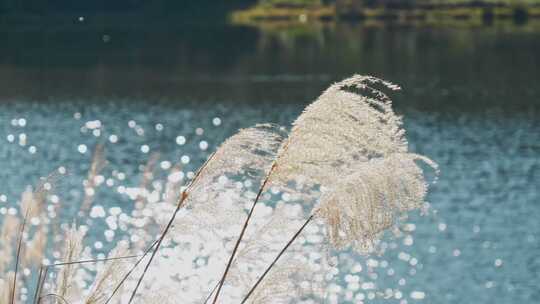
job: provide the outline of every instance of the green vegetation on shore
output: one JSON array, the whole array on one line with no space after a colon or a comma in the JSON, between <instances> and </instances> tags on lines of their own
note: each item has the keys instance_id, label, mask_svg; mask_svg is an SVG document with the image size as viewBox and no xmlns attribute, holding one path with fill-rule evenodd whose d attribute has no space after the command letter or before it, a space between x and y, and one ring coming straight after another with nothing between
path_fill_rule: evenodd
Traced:
<instances>
[{"instance_id":1,"label":"green vegetation on shore","mask_svg":"<svg viewBox=\"0 0 540 304\"><path fill-rule=\"evenodd\" d=\"M428 25L452 23L470 23L474 24L486 22L496 19L512 19L518 22L523 22L529 18L540 18L540 0L526 0L522 1L508 0L499 1L489 0L480 1L460 0L455 1L439 0L407 0L403 1L391 0L334 0L330 1L316 0L260 0L256 5L244 10L235 11L230 15L232 23L243 24L250 24L264 22L276 22L301 23L317 21L350 20L379 21L386 21L407 24L419 24Z\"/></svg>"}]
</instances>

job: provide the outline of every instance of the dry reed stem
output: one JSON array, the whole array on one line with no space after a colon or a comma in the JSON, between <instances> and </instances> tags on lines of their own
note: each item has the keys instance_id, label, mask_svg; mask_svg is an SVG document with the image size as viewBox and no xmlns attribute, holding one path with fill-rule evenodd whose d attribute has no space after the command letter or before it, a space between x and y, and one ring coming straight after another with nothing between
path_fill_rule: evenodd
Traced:
<instances>
[{"instance_id":1,"label":"dry reed stem","mask_svg":"<svg viewBox=\"0 0 540 304\"><path fill-rule=\"evenodd\" d=\"M216 284L209 294L206 298L203 304L206 304L210 299L213 293L215 292L219 285L221 281L217 282Z\"/></svg>"},{"instance_id":2,"label":"dry reed stem","mask_svg":"<svg viewBox=\"0 0 540 304\"><path fill-rule=\"evenodd\" d=\"M104 304L108 304L113 297L134 270L150 251L157 243L160 240L156 240L144 253L141 257L124 276L120 281Z\"/></svg>"},{"instance_id":3,"label":"dry reed stem","mask_svg":"<svg viewBox=\"0 0 540 304\"><path fill-rule=\"evenodd\" d=\"M285 252L301 233L307 225L311 222L315 215L313 213L304 223L294 235L287 243L279 253L273 261L267 268L261 276L252 287L242 301L241 304L244 304L252 294L268 273L274 266L281 257Z\"/></svg>"},{"instance_id":4,"label":"dry reed stem","mask_svg":"<svg viewBox=\"0 0 540 304\"><path fill-rule=\"evenodd\" d=\"M152 261L157 253L162 242L164 238L170 229L179 211L182 207L189 194L188 194L191 187L198 179L201 174L206 166L209 162L213 158L214 154L212 154L201 167L198 171L189 185L186 190L183 191L180 198L176 208L168 223L164 230L160 236L147 264L146 264L143 272L139 278L135 287L129 299L128 304L132 302L141 283L144 277L147 272Z\"/></svg>"},{"instance_id":5,"label":"dry reed stem","mask_svg":"<svg viewBox=\"0 0 540 304\"><path fill-rule=\"evenodd\" d=\"M218 288L216 294L212 303L216 304L221 290L231 266L234 259L236 253L243 238L245 231L246 230L255 208L259 200L262 193L265 189L268 182L269 182L270 178L276 167L281 154L286 151L289 143L289 138L283 144L281 149L278 155L277 155L263 181L255 198L249 213L245 221L239 236L237 240L234 248L232 252L225 270L219 283Z\"/></svg>"},{"instance_id":6,"label":"dry reed stem","mask_svg":"<svg viewBox=\"0 0 540 304\"><path fill-rule=\"evenodd\" d=\"M51 293L44 295L39 298L39 302L38 303L40 302L42 298L51 297L53 297L58 300L62 300L64 302L62 303L70 304L65 298L57 294Z\"/></svg>"},{"instance_id":7,"label":"dry reed stem","mask_svg":"<svg viewBox=\"0 0 540 304\"><path fill-rule=\"evenodd\" d=\"M22 243L23 235L26 224L27 218L31 208L29 207L26 211L23 220L19 234L18 244L16 257L14 274L13 283L12 290L11 288L10 304L14 304L16 289L17 274L18 270L19 264L20 255L22 247Z\"/></svg>"},{"instance_id":8,"label":"dry reed stem","mask_svg":"<svg viewBox=\"0 0 540 304\"><path fill-rule=\"evenodd\" d=\"M39 284L38 290L39 292L36 304L40 304L41 302L41 296L39 296L39 295L43 289L43 286L47 275L48 269L48 267L45 267L44 270L41 282L38 282Z\"/></svg>"},{"instance_id":9,"label":"dry reed stem","mask_svg":"<svg viewBox=\"0 0 540 304\"><path fill-rule=\"evenodd\" d=\"M39 272L36 286L35 291L33 303L37 303L40 292L41 283L44 270L45 266L43 265L40 266L40 270Z\"/></svg>"},{"instance_id":10,"label":"dry reed stem","mask_svg":"<svg viewBox=\"0 0 540 304\"><path fill-rule=\"evenodd\" d=\"M224 272L219 282L218 288L216 294L212 303L216 304L221 290L231 266L239 246L244 235L255 208L259 200L261 195L264 190L269 179L272 173L276 166L276 162L274 162L272 166L261 185L252 205L248 215L245 221L239 236L235 244L235 246L231 254Z\"/></svg>"}]
</instances>

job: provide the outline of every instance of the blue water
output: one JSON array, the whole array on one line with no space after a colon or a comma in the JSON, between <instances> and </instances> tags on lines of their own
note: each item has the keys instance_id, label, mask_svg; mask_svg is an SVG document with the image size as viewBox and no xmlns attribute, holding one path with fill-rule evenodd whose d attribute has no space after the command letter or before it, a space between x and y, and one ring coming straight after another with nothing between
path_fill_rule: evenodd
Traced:
<instances>
[{"instance_id":1,"label":"blue water","mask_svg":"<svg viewBox=\"0 0 540 304\"><path fill-rule=\"evenodd\" d=\"M367 31L353 34L360 41L371 41L370 47L338 46L328 42L300 59L299 50L310 48L299 42L293 50L284 45L262 47L255 52L237 54L241 59L228 64L211 50L208 61L199 58L199 63L175 61L171 68L155 62L144 61L139 68L134 62L118 64L94 62L85 57L80 67L72 57L62 64L57 62L27 66L9 61L0 65L0 77L7 80L16 74L9 84L1 84L0 117L0 195L5 195L6 201L0 201L0 216L16 205L22 191L62 165L70 174L57 182L56 190L63 204L61 220L68 223L75 218L83 192L82 182L90 165L92 150L97 143L104 143L108 163L101 174L114 180L114 186L103 185L98 188L95 201L105 206L121 206L130 209L131 200L117 193L117 186L139 186L141 170L153 153L159 153L159 164L154 172L156 177L166 175L161 162L184 163L184 171L195 170L215 147L238 129L259 122L273 122L288 125L325 86L356 71L376 74L404 85L404 92L395 96L396 110L403 115L411 149L428 156L440 164L440 180L431 188L428 198L434 212L427 216L413 218L416 225L413 244L406 249L420 263L413 267L398 258L398 250L385 257L396 270L396 275L379 279L393 286L403 277L406 283L400 287L410 304L418 301L409 298L410 291L421 290L426 293L425 303L538 303L540 296L540 115L537 62L538 34L449 31L441 33L404 31L412 47L401 57L389 46L405 44L394 31ZM99 134L88 128L87 121L101 123ZM262 35L249 38L268 43L274 38ZM453 47L446 48L435 43L438 36ZM103 230L93 229L90 237L101 238ZM454 46L463 36L470 46ZM322 58L326 60L319 66L307 64ZM342 42L343 38L334 33L328 37ZM357 49L359 58L339 56L354 53ZM38 79L30 75L37 70L43 73ZM199 65L198 74L190 76L190 71ZM211 58L219 63L208 68ZM291 63L290 71L279 64ZM118 172L125 173L125 179L118 178ZM396 60L392 65L381 59ZM254 73L252 63L260 69ZM115 144L109 139L116 134Z\"/></svg>"}]
</instances>

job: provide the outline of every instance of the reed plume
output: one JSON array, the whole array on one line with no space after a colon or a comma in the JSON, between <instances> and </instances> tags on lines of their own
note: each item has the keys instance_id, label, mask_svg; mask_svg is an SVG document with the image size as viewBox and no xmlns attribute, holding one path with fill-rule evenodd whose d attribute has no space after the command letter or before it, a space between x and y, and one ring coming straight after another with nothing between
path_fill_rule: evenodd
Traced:
<instances>
[{"instance_id":1,"label":"reed plume","mask_svg":"<svg viewBox=\"0 0 540 304\"><path fill-rule=\"evenodd\" d=\"M400 90L398 86L374 77L356 75L332 85L318 97L316 101L306 107L302 114L296 119L286 142L280 151L276 161L276 167L270 178L270 185L285 184L293 180L298 182L303 181L308 184L329 187L342 177L354 172L356 164L375 158L384 157L393 153L403 153L407 151L407 142L404 136L401 118L394 113L391 106L391 99L384 93L373 86L379 85L392 90Z\"/></svg>"},{"instance_id":2,"label":"reed plume","mask_svg":"<svg viewBox=\"0 0 540 304\"><path fill-rule=\"evenodd\" d=\"M330 86L294 122L290 133L278 125L264 124L241 130L224 142L191 179L175 180L166 186L161 200L145 201L148 187L154 178L152 174L158 158L152 155L145 168L143 179L134 198L136 211L126 222L140 219L148 214L138 209L149 203L155 218L126 231L139 237L130 244L136 248L153 233L147 222L164 228L153 244L128 271L124 272L120 259L126 258L127 248L122 243L113 251L92 281L80 275L79 264L103 260L81 260L83 231L73 226L67 233L62 259L56 282L53 288L43 287L47 266L38 279L37 299L49 297L59 302L98 304L114 302L175 303L180 292L184 302L219 301L223 303L279 303L296 302L303 297L322 302L324 278L331 267L324 257L325 245L339 251L351 248L364 255L371 254L377 247L385 232L399 224L400 216L423 207L427 188L423 168L437 166L430 159L409 152L401 119L392 109L390 98L382 91L400 89L395 85L373 77L356 75ZM100 184L94 183L104 163L102 146L97 145L87 178L81 212L89 209L93 201L93 189ZM13 251L11 230L20 225L18 218L8 215L3 218L2 237L11 241L0 244L0 273L14 263L1 254ZM48 230L37 227L25 250L24 260L36 262L41 259L38 252L44 251ZM0 301L8 302L14 279L12 274L10 279L0 279ZM23 205L29 205L45 199L29 192L23 195ZM128 279L140 262L144 267L134 279ZM81 278L91 285L84 292L79 289ZM30 209L29 218L40 217L40 209ZM150 265L159 252L159 264L150 271ZM144 287L145 292L136 293L148 272ZM283 258L287 258L290 263L278 263ZM177 198L175 206L170 203L173 197ZM125 281L127 289L120 290Z\"/></svg>"},{"instance_id":3,"label":"reed plume","mask_svg":"<svg viewBox=\"0 0 540 304\"><path fill-rule=\"evenodd\" d=\"M108 257L109 260L103 265L94 280L90 289L90 293L89 294L84 302L86 304L103 304L118 282L124 269L121 257L127 257L129 252L127 242L120 242L110 253Z\"/></svg>"},{"instance_id":4,"label":"reed plume","mask_svg":"<svg viewBox=\"0 0 540 304\"><path fill-rule=\"evenodd\" d=\"M75 277L78 264L70 264L73 262L80 260L83 248L82 242L84 234L81 230L77 229L75 225L73 225L67 232L65 238L65 243L63 253L62 262L67 263L59 272L56 282L55 294L60 297L69 301L71 299L76 299L77 295L77 286L75 286Z\"/></svg>"},{"instance_id":5,"label":"reed plume","mask_svg":"<svg viewBox=\"0 0 540 304\"><path fill-rule=\"evenodd\" d=\"M396 220L401 213L419 208L423 205L426 188L423 172L416 164L415 160L421 160L436 169L436 164L427 158L409 153L401 120L392 110L390 98L374 86L379 85L397 91L398 86L373 77L357 75L331 86L313 103L307 107L294 123L290 134L279 153L274 164L275 169L269 173L270 183L284 185L291 181L299 182L310 187L320 186L323 192L320 202L306 222L278 255L274 261L255 284L242 303L246 302L264 277L311 220L319 218L326 222L328 240L337 249L342 249L347 246L353 246L358 252L367 254L372 252L379 238L385 230L395 225Z\"/></svg>"},{"instance_id":6,"label":"reed plume","mask_svg":"<svg viewBox=\"0 0 540 304\"><path fill-rule=\"evenodd\" d=\"M437 164L425 157L410 153L407 154L393 154L385 158L371 160L358 166L358 172L350 175L339 181L332 190L322 194L320 201L313 212L280 252L255 283L244 298L242 304L252 300L257 287L262 285L263 280L305 228L312 220L319 219L323 221L326 227L326 235L329 242L335 249L342 250L348 247L353 247L359 253L367 255L374 251L383 233L390 228L395 227L400 216L410 211L422 208L427 190L427 184L422 170L416 162L420 161L426 164L438 173Z\"/></svg>"},{"instance_id":7,"label":"reed plume","mask_svg":"<svg viewBox=\"0 0 540 304\"><path fill-rule=\"evenodd\" d=\"M398 219L403 213L423 207L427 188L422 170L415 161L422 161L436 169L436 165L429 159L413 154L393 154L386 158L372 160L357 167L357 172L350 175L339 181L331 191L323 193L321 200L314 213L316 217L323 220L326 225L327 237L334 248L341 250L349 246L363 254L371 253L385 230L395 226Z\"/></svg>"},{"instance_id":8,"label":"reed plume","mask_svg":"<svg viewBox=\"0 0 540 304\"><path fill-rule=\"evenodd\" d=\"M288 137L283 142L261 186L232 253L213 301L216 304L221 288L224 283L231 264L251 218L252 213L261 193L269 186L279 186L286 188L292 181L306 190L315 187L330 188L343 177L353 173L357 164L394 153L403 153L407 151L407 143L404 137L404 131L401 127L401 118L393 112L390 98L375 86L379 85L391 90L399 90L398 86L374 77L356 75L330 86L315 102L308 106L296 120Z\"/></svg>"},{"instance_id":9,"label":"reed plume","mask_svg":"<svg viewBox=\"0 0 540 304\"><path fill-rule=\"evenodd\" d=\"M88 172L87 177L83 184L84 184L84 198L80 208L80 216L84 215L90 208L94 200L95 194L95 188L99 185L96 183L96 179L107 163L105 152L105 146L101 143L97 143L92 154L92 158Z\"/></svg>"},{"instance_id":10,"label":"reed plume","mask_svg":"<svg viewBox=\"0 0 540 304\"><path fill-rule=\"evenodd\" d=\"M282 138L281 133L284 131L273 125L265 124L241 130L236 134L226 140L198 171L191 182L182 193L175 209L164 230L161 234L155 247L151 255L146 264L142 274L138 280L130 298L129 302L132 302L141 283L150 265L158 251L163 240L170 229L180 209L187 205L200 201L203 194L211 192L207 187L218 180L217 179L226 174L240 174L253 175L263 170L274 157L276 152L280 145Z\"/></svg>"}]
</instances>

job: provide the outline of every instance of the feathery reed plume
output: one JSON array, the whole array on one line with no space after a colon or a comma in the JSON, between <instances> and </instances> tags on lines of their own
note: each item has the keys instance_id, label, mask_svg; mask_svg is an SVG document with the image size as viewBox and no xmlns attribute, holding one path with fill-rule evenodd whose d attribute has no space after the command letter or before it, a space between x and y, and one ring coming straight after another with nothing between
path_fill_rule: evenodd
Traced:
<instances>
[{"instance_id":1,"label":"feathery reed plume","mask_svg":"<svg viewBox=\"0 0 540 304\"><path fill-rule=\"evenodd\" d=\"M291 205L281 202L274 208L267 206L263 203L259 204L256 214L252 220L250 228L247 232L231 266L226 285L221 300L226 303L239 301L242 293L251 287L251 283L256 279L255 275L266 267L268 259L281 249L285 237L295 232L297 223L301 223L304 215L299 205ZM295 265L287 265L296 268L295 277L283 275L286 273L281 271L272 277L280 282L268 282L266 293L275 295L275 302L288 302L284 298L292 299L302 296L305 290L300 288L293 288L298 286L296 279L313 275L315 270L306 264L308 258L296 259ZM296 257L304 255L302 246L295 246L294 250L289 250L289 255ZM210 292L205 302L215 296L216 286ZM290 286L288 293L284 293L284 286ZM233 232L234 241L237 239L237 233ZM316 286L311 282L308 286Z\"/></svg>"},{"instance_id":2,"label":"feathery reed plume","mask_svg":"<svg viewBox=\"0 0 540 304\"><path fill-rule=\"evenodd\" d=\"M354 165L373 158L382 157L394 153L402 153L407 151L407 142L404 137L404 131L401 127L401 118L393 112L390 98L381 91L373 87L378 84L392 90L399 90L398 86L374 77L356 75L332 85L314 102L306 107L302 114L295 121L286 144L280 152L276 162L276 168L272 174L271 179L272 184L284 184L292 180L328 187L334 183L343 176L354 172Z\"/></svg>"},{"instance_id":3,"label":"feathery reed plume","mask_svg":"<svg viewBox=\"0 0 540 304\"><path fill-rule=\"evenodd\" d=\"M20 220L16 215L8 215L3 218L2 228L0 232L0 238L3 240L0 243L0 273L5 273L7 269L12 262L13 256L13 246L14 238L17 235L12 231L17 231L17 228L20 227Z\"/></svg>"},{"instance_id":4,"label":"feathery reed plume","mask_svg":"<svg viewBox=\"0 0 540 304\"><path fill-rule=\"evenodd\" d=\"M422 169L415 163L420 160L437 171L436 164L427 158L413 154L404 154L398 153L382 159L376 159L359 165L356 172L338 182L334 188L322 195L320 203L316 212L318 218L322 219L327 227L327 236L330 243L337 249L342 249L351 245L358 253L369 254L374 250L378 241L385 230L395 225L397 220L402 213L413 210L422 208L427 190L427 185L424 178Z\"/></svg>"},{"instance_id":5,"label":"feathery reed plume","mask_svg":"<svg viewBox=\"0 0 540 304\"><path fill-rule=\"evenodd\" d=\"M90 293L84 303L87 304L92 304L103 303L103 301L107 296L108 292L107 291L108 288L116 285L122 269L121 257L126 256L128 252L128 248L126 242L122 242L114 249L113 249L109 255L109 259L103 267L101 271L99 271L92 285Z\"/></svg>"},{"instance_id":6,"label":"feathery reed plume","mask_svg":"<svg viewBox=\"0 0 540 304\"><path fill-rule=\"evenodd\" d=\"M310 269L305 269L301 263L291 263L289 264L280 265L273 268L268 275L266 280L262 282L259 289L250 296L249 303L259 303L290 303L298 299L294 297L301 292L293 292L301 287L296 286L294 282L299 279L298 274L301 273L306 273Z\"/></svg>"},{"instance_id":7,"label":"feathery reed plume","mask_svg":"<svg viewBox=\"0 0 540 304\"><path fill-rule=\"evenodd\" d=\"M323 194L320 202L311 215L293 236L263 273L243 299L242 304L246 302L266 276L289 247L313 219L321 219L326 225L327 239L334 248L339 250L349 246L362 254L368 254L372 252L385 230L395 226L398 218L401 214L423 207L427 188L422 169L414 161L422 161L437 172L437 165L428 158L414 154L405 154L397 153L381 159L376 159L361 164L355 169L359 171L337 182L335 188Z\"/></svg>"},{"instance_id":8,"label":"feathery reed plume","mask_svg":"<svg viewBox=\"0 0 540 304\"><path fill-rule=\"evenodd\" d=\"M314 216L312 214L304 223L300 228L287 243L278 254L276 257L266 269L261 276L251 288L248 292L247 294L241 302L242 304L246 302L254 292L257 287L276 264L277 262L285 252L292 244L302 232L309 223L310 223Z\"/></svg>"},{"instance_id":9,"label":"feathery reed plume","mask_svg":"<svg viewBox=\"0 0 540 304\"><path fill-rule=\"evenodd\" d=\"M81 260L66 262L62 262L56 263L49 265L41 265L39 273L37 283L37 287L35 291L34 299L34 303L39 304L43 297L54 296L58 296L55 294L50 294L42 296L41 291L48 272L48 269L52 267L63 267L69 265L85 264L89 263L104 262L117 263L121 260L136 258L141 256L135 255L127 255L121 256L115 253L115 254L111 253L108 258L98 259ZM114 267L110 266L111 267L105 267L105 271L106 270ZM93 286L97 280L95 277ZM117 247L124 246L126 245L120 245ZM104 272L109 274L110 272ZM98 278L100 275L98 273Z\"/></svg>"},{"instance_id":10,"label":"feathery reed plume","mask_svg":"<svg viewBox=\"0 0 540 304\"><path fill-rule=\"evenodd\" d=\"M401 118L393 112L390 98L374 86L379 85L395 91L400 87L373 77L357 75L331 86L313 103L307 107L294 123L290 135L283 145L268 176L271 184L285 185L291 181L310 186L320 185L323 189L335 189L321 200L326 203L320 206L293 237L291 243L315 215L320 213L327 221L332 232L330 241L336 247L353 242L359 252L370 252L374 243L383 231L395 222L395 214L419 207L415 203L423 202L425 191L425 184L422 173L411 160L407 166L393 162L400 154L402 160L421 158L407 155L407 142L404 136L405 132L401 127ZM359 177L354 174L365 174L368 178L363 178L365 189L350 193L354 184L349 180L358 181ZM366 169L362 164L377 159L384 159L390 157L381 170L376 164ZM396 165L405 176L393 179L384 173L394 171ZM269 271L290 244L289 242L268 269ZM349 195L355 195L352 204L346 205L342 202L350 200ZM248 294L245 301L260 282L261 278ZM384 192L383 204L373 199L380 199ZM219 287L213 302L216 303L219 293ZM385 183L381 189L377 189L379 182ZM434 165L431 161L424 159L429 165ZM221 284L225 282L226 270ZM399 202L391 201L398 198Z\"/></svg>"},{"instance_id":11,"label":"feathery reed plume","mask_svg":"<svg viewBox=\"0 0 540 304\"><path fill-rule=\"evenodd\" d=\"M137 221L144 221L145 224L140 226L140 232L145 229L147 233L141 233L146 236L141 238L136 242L132 242L132 249L142 250L146 248L147 242L153 239L153 233L158 233L153 230L149 231L150 224L157 224L156 230L159 232L163 227L160 226L160 218L158 217L150 218L146 216L144 211L150 202L150 196L149 185L153 182L155 168L160 158L160 153L154 152L149 157L142 171L141 178L137 191L138 193L133 197L135 198L134 205L134 209L132 212L132 220Z\"/></svg>"},{"instance_id":12,"label":"feathery reed plume","mask_svg":"<svg viewBox=\"0 0 540 304\"><path fill-rule=\"evenodd\" d=\"M119 280L116 286L111 293L107 299L104 303L104 304L108 304L112 299L114 296L122 286L123 284L128 278L135 269L144 258L152 249L157 243L160 240L156 240L143 254L122 278L123 279Z\"/></svg>"},{"instance_id":13,"label":"feathery reed plume","mask_svg":"<svg viewBox=\"0 0 540 304\"><path fill-rule=\"evenodd\" d=\"M63 256L62 261L66 264L60 271L57 278L55 294L64 299L69 300L75 291L73 285L76 268L76 264L70 263L79 260L82 252L82 246L83 232L77 229L74 224L67 232L65 240L65 245L63 251Z\"/></svg>"},{"instance_id":14,"label":"feathery reed plume","mask_svg":"<svg viewBox=\"0 0 540 304\"><path fill-rule=\"evenodd\" d=\"M11 270L10 272L5 273L4 277L0 278L0 303L9 303L11 297L11 293L13 289L13 278L14 274Z\"/></svg>"},{"instance_id":15,"label":"feathery reed plume","mask_svg":"<svg viewBox=\"0 0 540 304\"><path fill-rule=\"evenodd\" d=\"M183 191L179 200L177 206L164 230L160 236L156 245L130 297L129 303L132 302L143 279L164 238L170 229L179 211L186 203L195 202L199 201L198 194L202 195L206 193L209 185L215 182L220 177L224 175L233 173L251 175L260 170L264 170L275 156L275 153L281 144L283 131L279 126L265 124L242 130L225 141L209 158L201 167L187 188Z\"/></svg>"},{"instance_id":16,"label":"feathery reed plume","mask_svg":"<svg viewBox=\"0 0 540 304\"><path fill-rule=\"evenodd\" d=\"M173 205L175 204L181 192L180 190L183 179L179 178L183 167L179 164L175 164L169 171L169 177L166 184L164 194L164 198L167 203Z\"/></svg>"},{"instance_id":17,"label":"feathery reed plume","mask_svg":"<svg viewBox=\"0 0 540 304\"><path fill-rule=\"evenodd\" d=\"M403 136L404 132L401 128L401 120L392 110L390 98L380 90L376 89L374 85L381 85L392 90L399 90L398 86L371 76L355 75L331 86L297 118L288 137L283 143L266 176L262 183L227 264L213 301L216 304L221 290L239 245L249 224L254 209L263 191L270 185L286 186L291 181L309 186L320 186L329 187L344 175L354 172L352 168L356 163L398 152L406 152L407 143Z\"/></svg>"},{"instance_id":18,"label":"feathery reed plume","mask_svg":"<svg viewBox=\"0 0 540 304\"><path fill-rule=\"evenodd\" d=\"M42 262L43 256L45 252L48 238L48 227L45 225L39 225L35 230L32 238L27 240L25 246L26 244L23 261L25 265L38 265Z\"/></svg>"},{"instance_id":19,"label":"feathery reed plume","mask_svg":"<svg viewBox=\"0 0 540 304\"><path fill-rule=\"evenodd\" d=\"M143 169L142 176L139 186L139 190L146 191L150 182L152 181L155 167L160 157L160 153L152 153L149 158ZM135 203L135 209L142 209L146 201L146 197L143 193L139 193L136 198Z\"/></svg>"},{"instance_id":20,"label":"feathery reed plume","mask_svg":"<svg viewBox=\"0 0 540 304\"><path fill-rule=\"evenodd\" d=\"M187 191L183 191L176 208L173 213L164 230L158 239L156 245L155 249L153 250L148 262L145 266L143 272L137 281L136 285L132 292L128 303L132 302L141 283L144 277L148 270L153 259L157 253L162 242L168 232L172 226L177 214L183 206L185 200L187 199L188 195ZM199 171L195 176L193 181L196 181L201 171ZM205 165L202 166L201 170L203 170ZM213 154L209 157L212 158Z\"/></svg>"},{"instance_id":21,"label":"feathery reed plume","mask_svg":"<svg viewBox=\"0 0 540 304\"><path fill-rule=\"evenodd\" d=\"M104 167L106 166L107 162L105 155L105 147L103 143L98 143L95 147L92 156L92 160L88 172L86 180L84 182L84 191L85 195L82 203L80 209L81 214L89 210L91 206L95 196L96 178Z\"/></svg>"}]
</instances>

